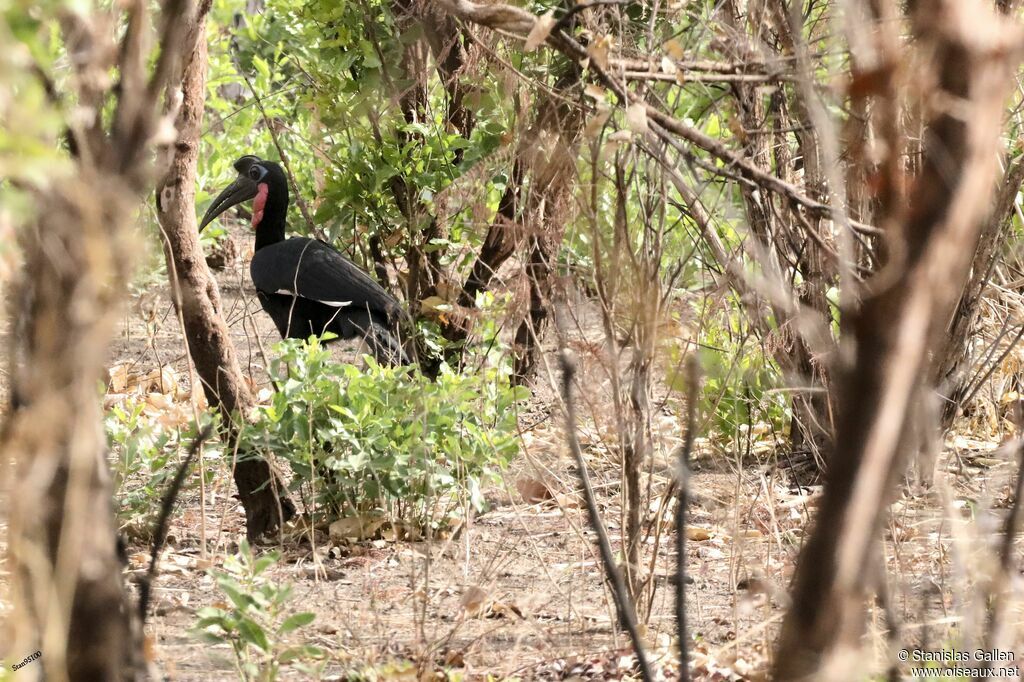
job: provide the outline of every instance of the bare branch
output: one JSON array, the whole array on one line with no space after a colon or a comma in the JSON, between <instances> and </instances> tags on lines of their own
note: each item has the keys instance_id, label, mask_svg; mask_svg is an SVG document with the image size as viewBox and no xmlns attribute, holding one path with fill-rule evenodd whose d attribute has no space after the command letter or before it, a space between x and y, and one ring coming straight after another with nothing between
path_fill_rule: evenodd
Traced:
<instances>
[{"instance_id":1,"label":"bare branch","mask_svg":"<svg viewBox=\"0 0 1024 682\"><path fill-rule=\"evenodd\" d=\"M838 219L836 209L808 197L796 187L761 169L748 159L730 149L723 143L644 102L647 117L669 132L727 163L727 170L733 170L770 191L784 195L818 217ZM507 5L479 5L468 0L439 0L440 4L458 17L486 26L525 35L533 27L536 17L527 11ZM635 99L617 79L599 65L590 60L586 48L564 33L548 35L547 43L580 63L589 61L589 67L602 83L614 92L622 106L630 105ZM851 220L849 225L863 234L882 234L878 228Z\"/></svg>"},{"instance_id":2,"label":"bare branch","mask_svg":"<svg viewBox=\"0 0 1024 682\"><path fill-rule=\"evenodd\" d=\"M677 562L676 571L675 615L679 649L679 680L685 682L689 679L687 623L685 601L686 571L686 521L689 490L690 462L696 431L696 417L699 398L700 369L696 357L691 355L686 361L687 401L687 411L686 430L683 443L678 452L677 463L678 490L675 517Z\"/></svg>"},{"instance_id":3,"label":"bare branch","mask_svg":"<svg viewBox=\"0 0 1024 682\"><path fill-rule=\"evenodd\" d=\"M843 369L835 450L816 526L800 557L794 583L793 604L785 619L774 666L775 679L791 680L812 678L840 647L857 645L863 625L863 603L883 512L904 464L899 456L908 434L909 408L922 389L928 354L937 346L966 278L994 185L1004 100L1013 82L1012 73L1020 58L1021 33L980 0L936 0L918 3L913 16L919 44L926 48L942 90L934 95L938 104L926 132L927 146L923 166L898 227L907 251L885 279L867 284L868 294L859 310L843 310L843 321L850 320L850 335L856 340L852 365Z\"/></svg>"},{"instance_id":4,"label":"bare branch","mask_svg":"<svg viewBox=\"0 0 1024 682\"><path fill-rule=\"evenodd\" d=\"M600 513L576 430L577 421L573 387L576 367L567 350L563 349L558 356L562 371L562 395L566 410L566 428L570 449L573 454L587 507L590 526L597 536L600 554L606 575L610 582L620 624L629 634L640 670L641 678L648 682L654 679L635 617L635 609L621 571L615 559Z\"/></svg>"}]
</instances>

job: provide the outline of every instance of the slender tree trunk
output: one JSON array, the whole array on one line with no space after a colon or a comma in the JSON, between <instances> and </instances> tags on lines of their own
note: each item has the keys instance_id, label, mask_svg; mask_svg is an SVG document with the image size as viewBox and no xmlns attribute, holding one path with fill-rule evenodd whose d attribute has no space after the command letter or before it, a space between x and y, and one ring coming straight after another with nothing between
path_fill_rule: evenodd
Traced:
<instances>
[{"instance_id":1,"label":"slender tree trunk","mask_svg":"<svg viewBox=\"0 0 1024 682\"><path fill-rule=\"evenodd\" d=\"M968 388L966 381L969 368L967 347L973 330L981 311L981 298L988 284L1013 212L1016 195L1024 180L1024 161L1018 161L1007 168L990 216L984 227L975 256L970 277L962 293L955 312L951 318L943 346L933 366L933 381L945 398L942 403L940 422L942 429L948 429L957 415Z\"/></svg>"},{"instance_id":2,"label":"slender tree trunk","mask_svg":"<svg viewBox=\"0 0 1024 682\"><path fill-rule=\"evenodd\" d=\"M800 555L794 581L793 602L784 622L774 665L775 680L816 679L839 651L859 649L864 623L864 602L877 552L880 525L894 485L906 465L902 453L910 432L910 408L928 381L928 354L939 345L968 274L986 217L994 182L1004 101L1013 83L1012 75L1020 57L1021 31L1012 29L984 3L965 0L923 0L912 7L917 41L931 58L939 98L947 105L937 106L924 137L927 141L922 169L905 208L894 207L894 223L906 254L888 280L865 297L859 309L842 313L854 346L852 363L841 372L836 446L815 528Z\"/></svg>"},{"instance_id":3,"label":"slender tree trunk","mask_svg":"<svg viewBox=\"0 0 1024 682\"><path fill-rule=\"evenodd\" d=\"M117 549L101 410L95 387L103 381L104 356L116 323L116 296L99 292L121 292L126 285L131 264L127 219L132 207L118 192L123 186L107 177L87 176L62 181L63 188L45 199L47 207L36 226L23 235L25 306L15 313L23 318L25 334L13 342L21 346L20 365L14 369L13 389L18 403L4 426L0 455L14 461L10 529L15 616L14 656L27 656L37 649L45 652L40 662L24 670L38 679L129 679L133 666L134 639Z\"/></svg>"},{"instance_id":4,"label":"slender tree trunk","mask_svg":"<svg viewBox=\"0 0 1024 682\"><path fill-rule=\"evenodd\" d=\"M186 66L181 87L182 99L177 121L178 141L171 151L169 171L157 189L158 218L165 237L165 252L174 300L183 319L189 352L201 381L208 403L220 411L224 419L224 436L234 452L239 419L245 419L253 405L253 397L243 374L222 313L218 286L206 263L200 243L195 214L195 181L206 84L207 53L204 18L195 28L199 38ZM285 488L266 460L240 451L234 469L234 477L246 515L248 536L253 538L275 528L294 513L294 507L287 497L279 497L277 492Z\"/></svg>"},{"instance_id":5,"label":"slender tree trunk","mask_svg":"<svg viewBox=\"0 0 1024 682\"><path fill-rule=\"evenodd\" d=\"M462 72L469 60L469 49L472 44L468 36L461 31L456 21L436 6L430 6L422 15L426 38L437 63L437 70L448 95L447 119L464 138L469 140L476 123L474 111L465 105L465 97L473 88L470 80ZM458 149L453 156L456 164L461 163L464 150Z\"/></svg>"},{"instance_id":6,"label":"slender tree trunk","mask_svg":"<svg viewBox=\"0 0 1024 682\"><path fill-rule=\"evenodd\" d=\"M530 247L526 256L525 274L528 282L529 293L527 313L518 326L513 342L514 356L513 380L520 385L529 381L535 372L542 334L549 320L554 267L564 235L564 223L560 223L558 216L545 213L546 217L537 229L541 233L528 240ZM560 186L551 198L555 202L566 198L574 185L574 178L560 180Z\"/></svg>"},{"instance_id":7,"label":"slender tree trunk","mask_svg":"<svg viewBox=\"0 0 1024 682\"><path fill-rule=\"evenodd\" d=\"M42 657L19 672L19 679L74 680L129 680L141 675L138 636L122 577L98 387L103 381L107 352L138 249L131 218L151 178L149 156L158 126L157 95L180 77L179 57L195 4L180 0L162 4L158 56L146 49L151 23L146 2L124 4L119 46L108 32L108 18L56 10L68 52L75 54L69 86L82 111L77 124L69 133L72 171L35 190L36 218L19 236L25 261L15 327L21 332L11 340L12 405L0 431L0 459L13 462L9 532L14 610L12 653L21 657L40 651ZM107 81L82 74L107 73L113 66L121 76L116 92Z\"/></svg>"},{"instance_id":8,"label":"slender tree trunk","mask_svg":"<svg viewBox=\"0 0 1024 682\"><path fill-rule=\"evenodd\" d=\"M575 162L584 116L575 108L542 92L537 103L534 122L517 145L510 183L505 192L463 289L459 305L472 306L476 294L488 289L495 273L519 248L522 252L529 289L528 310L517 328L514 339L514 379L522 384L534 371L541 333L548 320L552 272L564 234L567 205L576 180ZM566 90L580 78L576 65L568 65L566 71L555 83L555 90ZM463 341L470 331L465 321L455 321L445 331L446 339ZM528 191L523 190L528 179Z\"/></svg>"},{"instance_id":9,"label":"slender tree trunk","mask_svg":"<svg viewBox=\"0 0 1024 682\"><path fill-rule=\"evenodd\" d=\"M820 250L812 239L797 228L822 234L820 217L808 216L801 221L796 214L800 208L756 188L744 184L741 188L748 225L764 251L773 258L773 268L788 279L798 272L802 284L795 290L794 313L776 305L772 306L774 320L769 324L765 318L753 318L752 322L763 337L770 335L782 338L774 346L773 357L787 380L797 387L792 397L791 446L794 451L812 454L817 462L824 462L823 452L832 435L828 368L818 361L801 328L800 315L814 315L820 328L827 329L831 317L825 293L834 282L833 274L825 267ZM764 85L739 82L731 85L738 113L739 137L744 143L747 158L766 172L788 181L789 165L787 133L766 135L767 130L791 128L786 112L784 91L768 94ZM795 48L785 11L772 22L773 12L767 7L728 0L722 10L733 32L733 47L738 62L751 62L757 57L755 49L767 49L761 34L772 24L791 54ZM824 194L825 183L816 131L811 127L806 108L797 96L791 108L796 112L797 131L795 137L804 168L804 178L813 198L820 200Z\"/></svg>"}]
</instances>

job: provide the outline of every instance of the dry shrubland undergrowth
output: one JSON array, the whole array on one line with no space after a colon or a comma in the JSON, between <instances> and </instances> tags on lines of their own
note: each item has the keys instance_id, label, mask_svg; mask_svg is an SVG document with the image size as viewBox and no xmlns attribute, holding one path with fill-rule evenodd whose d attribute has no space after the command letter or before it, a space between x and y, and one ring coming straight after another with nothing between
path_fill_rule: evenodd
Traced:
<instances>
[{"instance_id":1,"label":"dry shrubland undergrowth","mask_svg":"<svg viewBox=\"0 0 1024 682\"><path fill-rule=\"evenodd\" d=\"M722 0L717 2L426 0L335 2L188 0L25 4L0 2L0 279L7 361L0 371L0 661L0 679L533 679L870 680L943 676L1017 675L1024 650L1024 503L1024 353L1022 235L1024 29L1017 0ZM327 315L336 334L372 336L372 360L351 344L281 336ZM226 208L239 206L256 239Z\"/></svg>"},{"instance_id":2,"label":"dry shrubland undergrowth","mask_svg":"<svg viewBox=\"0 0 1024 682\"><path fill-rule=\"evenodd\" d=\"M331 652L322 663L325 676L359 673L384 679L421 679L425 671L469 678L570 679L623 679L636 675L630 644L619 628L573 472L556 393L548 381L558 372L549 336L544 369L527 408L520 416L522 456L485 490L488 508L430 542L397 539L387 528L349 529L347 538L332 534L326 524L311 538L298 523L285 528L279 561L266 573L270 580L294 586L294 609L316 613L315 622L301 632L302 641ZM737 426L735 438L699 437L694 447L690 515L686 530L692 669L696 679L763 679L784 610L795 560L821 493L820 483L801 481L785 462L783 439L757 423ZM992 373L937 455L930 485L910 480L888 516L883 549L890 578L887 606L872 606L868 642L877 655L849 662L858 679L883 673L889 659L887 607L897 620L903 641L927 648L957 647L967 633L980 632L985 616L983 589L993 561L993 535L1011 503L1015 468L1008 406L1021 352L1014 348ZM203 463L209 477L201 503L198 483L188 486L172 522L153 599L147 655L171 680L228 679L236 675L230 646L199 646L190 631L200 609L226 601L207 568L220 566L245 537L244 517L232 490L224 452L210 444ZM177 322L163 289L155 286L132 297L113 352L106 407L141 405L140 419L170 431L188 428L194 416L190 381ZM675 470L673 455L683 440L681 397L662 387L656 393L653 425L655 456L644 472L651 485L643 574L653 584L644 636L659 674L671 679L677 674L672 609L676 559L671 545L673 498L663 497ZM621 526L620 469L607 444L615 429L597 311L583 303L569 344L578 354L583 421L579 430L601 509L616 549ZM240 265L218 275L233 336L256 388L266 388L263 350L275 342L276 330L257 314ZM138 576L149 566L148 542L129 540L127 576ZM998 337L998 309L982 323L978 343ZM1016 599L1008 608L1020 648L1024 609ZM148 474L126 481L120 495L146 483ZM123 530L146 533L152 516L142 515L141 526ZM304 679L309 674L291 670L284 678ZM335 354L339 360L352 358L353 349Z\"/></svg>"}]
</instances>

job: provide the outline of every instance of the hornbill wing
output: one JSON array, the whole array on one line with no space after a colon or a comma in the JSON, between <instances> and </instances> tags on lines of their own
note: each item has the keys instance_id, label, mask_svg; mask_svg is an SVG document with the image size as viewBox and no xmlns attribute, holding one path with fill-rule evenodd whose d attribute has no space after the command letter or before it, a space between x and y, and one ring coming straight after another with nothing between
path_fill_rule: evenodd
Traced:
<instances>
[{"instance_id":1,"label":"hornbill wing","mask_svg":"<svg viewBox=\"0 0 1024 682\"><path fill-rule=\"evenodd\" d=\"M399 303L367 274L337 251L320 241L299 237L295 237L260 249L254 255L250 268L253 283L258 290L272 294L277 293L298 296L334 307L365 310L380 316L389 324L394 322L399 310Z\"/></svg>"}]
</instances>

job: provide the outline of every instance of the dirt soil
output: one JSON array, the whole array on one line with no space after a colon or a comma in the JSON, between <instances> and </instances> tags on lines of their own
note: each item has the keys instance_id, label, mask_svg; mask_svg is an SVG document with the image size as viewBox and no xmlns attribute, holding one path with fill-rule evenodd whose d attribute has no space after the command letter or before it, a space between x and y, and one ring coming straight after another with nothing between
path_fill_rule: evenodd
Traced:
<instances>
[{"instance_id":1,"label":"dirt soil","mask_svg":"<svg viewBox=\"0 0 1024 682\"><path fill-rule=\"evenodd\" d=\"M294 585L292 608L317 614L313 624L299 631L304 641L331 652L321 677L327 679L444 679L444 670L455 679L624 679L636 674L627 638L619 629L567 450L560 407L550 384L556 373L551 347L529 409L521 418L523 455L487 493L490 509L465 521L455 533L429 542L394 541L382 537L339 543L318 532L311 547L308 535L289 527L283 542L260 548L280 551L281 559L268 573L273 580ZM694 676L700 680L762 679L787 599L786 591L820 488L796 485L775 459L782 455L767 435L753 445L699 440L691 486L693 501L687 528L687 600ZM934 648L951 645L954 630L968 638L984 615L979 592L993 563L992 536L1010 503L1014 455L992 442L950 437L931 486L909 485L893 509L883 550L891 576L889 605L904 639ZM205 491L205 516L197 484L185 491L174 515L147 626L152 663L162 678L174 680L237 679L231 648L201 643L189 633L199 609L226 601L206 568L219 566L244 537L244 517L223 462L209 460L217 475ZM655 587L644 634L660 677L675 679L673 602L676 558L673 547L672 504L662 504L683 422L677 399L657 394L659 408L653 427L658 454L650 464L651 498L645 574ZM164 280L155 276L153 285L135 293L126 307L123 326L112 352L111 365L141 376L169 367L184 396L190 391L185 350ZM607 444L610 394L597 324L583 319L575 345L581 366L582 442L616 552L621 518L619 475ZM217 275L226 313L242 362L257 387L266 387L265 365L278 336L270 320L261 312L248 276L249 235L235 231L242 257ZM850 680L884 672L888 620L881 605L872 606L868 638L877 655L852 662ZM140 576L149 558L146 543L132 540L126 576ZM1024 609L1017 600L1009 607L1018 656L1024 654ZM309 674L285 668L284 679L309 679ZM9 578L0 546L0 585ZM172 408L189 413L188 398ZM1021 542L1014 555L1021 566Z\"/></svg>"}]
</instances>

